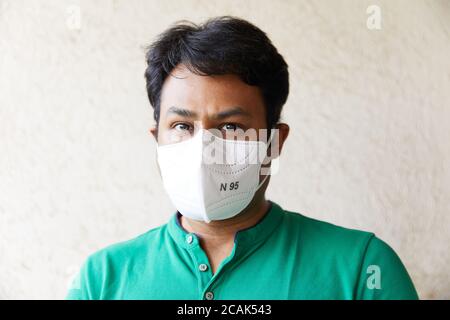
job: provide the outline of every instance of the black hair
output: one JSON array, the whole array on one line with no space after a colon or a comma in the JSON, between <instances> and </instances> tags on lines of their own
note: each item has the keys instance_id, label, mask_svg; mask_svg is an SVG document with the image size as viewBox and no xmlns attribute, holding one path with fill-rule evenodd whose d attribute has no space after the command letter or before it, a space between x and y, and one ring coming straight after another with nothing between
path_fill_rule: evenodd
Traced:
<instances>
[{"instance_id":1,"label":"black hair","mask_svg":"<svg viewBox=\"0 0 450 320\"><path fill-rule=\"evenodd\" d=\"M264 32L256 26L245 20L230 16L220 16L208 20L204 23L199 25L183 20L177 22L164 32L148 47L146 55L147 67L145 73L147 94L154 111L154 118L157 124L159 123L161 90L165 79L177 65L183 64L192 72L199 75L216 75L233 74L239 76L241 80L247 84L259 87L266 107L266 119L268 128L272 128L279 120L282 108L286 101L289 91L289 80L288 65Z\"/></svg>"}]
</instances>

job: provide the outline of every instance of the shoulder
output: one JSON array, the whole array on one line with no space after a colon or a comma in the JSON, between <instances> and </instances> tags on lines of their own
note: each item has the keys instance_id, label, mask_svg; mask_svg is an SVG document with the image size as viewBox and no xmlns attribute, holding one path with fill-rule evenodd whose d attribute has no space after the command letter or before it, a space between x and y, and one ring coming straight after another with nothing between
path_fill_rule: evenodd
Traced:
<instances>
[{"instance_id":1,"label":"shoulder","mask_svg":"<svg viewBox=\"0 0 450 320\"><path fill-rule=\"evenodd\" d=\"M301 214L289 211L285 211L285 227L290 229L291 233L295 234L303 246L310 247L315 250L319 249L327 251L334 251L342 253L349 251L357 251L362 256L373 238L376 238L374 233L340 226L327 222L308 217Z\"/></svg>"},{"instance_id":2,"label":"shoulder","mask_svg":"<svg viewBox=\"0 0 450 320\"><path fill-rule=\"evenodd\" d=\"M142 268L145 264L147 257L159 248L164 240L165 232L167 224L163 224L131 239L113 244L96 251L88 256L85 260L78 273L75 277L67 294L66 299L84 300L97 299L101 299L105 297L112 285L116 284L121 285L118 281L122 276L126 276L128 271Z\"/></svg>"},{"instance_id":3,"label":"shoulder","mask_svg":"<svg viewBox=\"0 0 450 320\"><path fill-rule=\"evenodd\" d=\"M360 299L417 299L417 294L412 281L401 259L391 246L371 232L347 228L311 218L293 212L285 211L285 227L289 230L288 234L298 239L301 244L302 254L307 257L308 264L316 262L320 266L326 265L328 270L334 268L339 271L340 277L347 277L349 282L355 284L355 298Z\"/></svg>"},{"instance_id":4,"label":"shoulder","mask_svg":"<svg viewBox=\"0 0 450 320\"><path fill-rule=\"evenodd\" d=\"M123 263L128 260L138 258L146 254L154 248L157 248L159 243L164 240L165 231L168 224L164 224L151 229L142 234L128 240L115 243L100 249L89 255L86 260L86 264L102 265L118 262Z\"/></svg>"}]
</instances>

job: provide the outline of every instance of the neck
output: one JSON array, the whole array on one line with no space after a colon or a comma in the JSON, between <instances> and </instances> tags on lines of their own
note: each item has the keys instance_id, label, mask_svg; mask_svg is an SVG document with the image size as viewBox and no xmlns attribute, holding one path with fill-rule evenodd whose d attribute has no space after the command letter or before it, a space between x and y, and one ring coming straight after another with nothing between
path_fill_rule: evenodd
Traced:
<instances>
[{"instance_id":1,"label":"neck","mask_svg":"<svg viewBox=\"0 0 450 320\"><path fill-rule=\"evenodd\" d=\"M210 242L225 242L234 241L234 237L237 231L251 227L258 223L265 215L269 211L270 203L263 197L261 200L253 199L252 203L242 212L234 217L223 220L212 221L208 223L202 221L198 221L181 216L180 221L183 228L189 232L197 234L203 241Z\"/></svg>"}]
</instances>

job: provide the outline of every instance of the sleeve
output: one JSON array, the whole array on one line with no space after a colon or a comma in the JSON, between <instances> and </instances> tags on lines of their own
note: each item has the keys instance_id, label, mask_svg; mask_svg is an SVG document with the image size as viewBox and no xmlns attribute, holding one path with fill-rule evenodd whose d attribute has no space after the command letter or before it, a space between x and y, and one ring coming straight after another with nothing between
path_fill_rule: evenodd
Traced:
<instances>
[{"instance_id":1,"label":"sleeve","mask_svg":"<svg viewBox=\"0 0 450 320\"><path fill-rule=\"evenodd\" d=\"M93 261L92 256L89 256L86 260L80 269L78 273L74 278L68 291L65 298L67 300L93 300L98 299L99 296L97 291L99 291L94 288L98 287L96 283L99 274L95 268L95 265Z\"/></svg>"},{"instance_id":2,"label":"sleeve","mask_svg":"<svg viewBox=\"0 0 450 320\"><path fill-rule=\"evenodd\" d=\"M413 283L405 267L398 256L390 246L375 236L373 236L368 243L362 263L356 290L356 299L367 300L417 300L418 296Z\"/></svg>"}]
</instances>

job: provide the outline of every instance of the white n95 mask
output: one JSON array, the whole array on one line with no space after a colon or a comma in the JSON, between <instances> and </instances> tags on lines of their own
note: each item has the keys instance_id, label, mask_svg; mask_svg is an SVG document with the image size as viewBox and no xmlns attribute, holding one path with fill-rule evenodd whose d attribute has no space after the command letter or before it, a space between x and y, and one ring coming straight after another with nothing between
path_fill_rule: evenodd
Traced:
<instances>
[{"instance_id":1,"label":"white n95 mask","mask_svg":"<svg viewBox=\"0 0 450 320\"><path fill-rule=\"evenodd\" d=\"M157 151L158 162L165 189L175 207L182 215L195 220L204 221L208 223L213 220L222 220L230 218L242 212L249 204L257 191L267 178L266 174L260 184L260 172L261 166L267 154L267 149L273 135L271 134L268 144L262 141L245 141L226 139L221 138L204 129L200 129L192 138L178 143L158 146Z\"/></svg>"}]
</instances>

